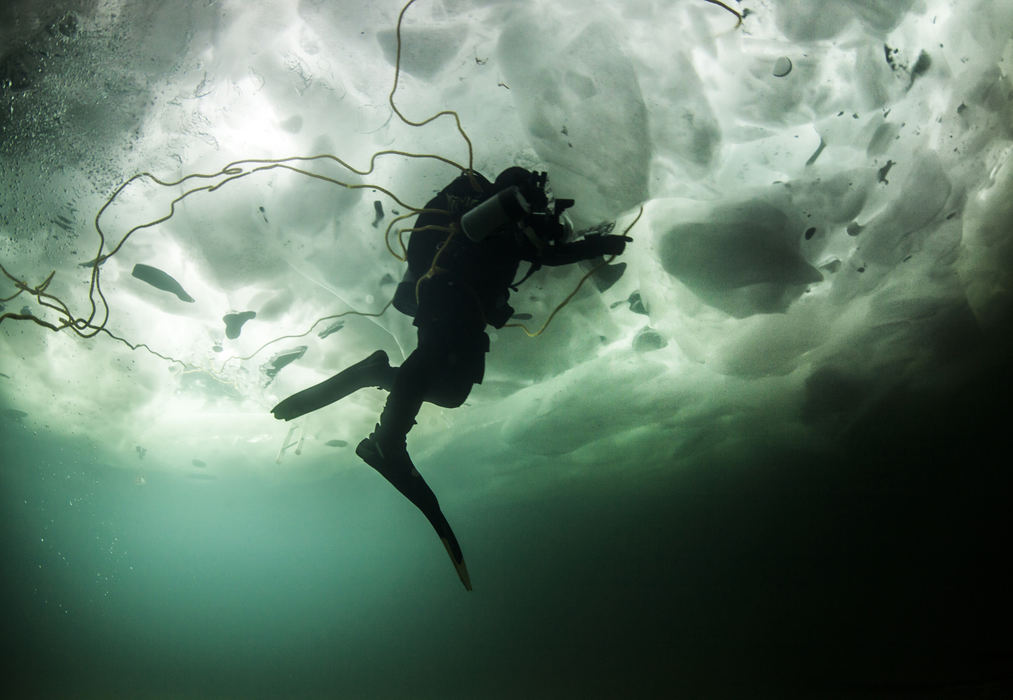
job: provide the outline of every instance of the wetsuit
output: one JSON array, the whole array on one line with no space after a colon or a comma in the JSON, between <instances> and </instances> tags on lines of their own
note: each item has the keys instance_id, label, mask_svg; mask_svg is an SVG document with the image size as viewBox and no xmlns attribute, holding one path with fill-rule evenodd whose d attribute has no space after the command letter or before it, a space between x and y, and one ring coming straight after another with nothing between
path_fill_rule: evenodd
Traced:
<instances>
[{"instance_id":1,"label":"wetsuit","mask_svg":"<svg viewBox=\"0 0 1013 700\"><path fill-rule=\"evenodd\" d=\"M457 177L424 207L446 211L450 214L422 213L418 218L407 249L408 269L395 295L394 307L413 318L418 331L418 347L398 369L379 427L379 438L402 444L423 401L446 407L458 407L465 401L473 385L482 382L489 343L485 325L502 328L514 313L507 300L522 260L540 265L564 265L614 252L616 236L594 237L571 243L543 244L517 229L474 242L459 231L448 240L450 224L458 225L462 215L502 189L476 173L473 184L467 175ZM425 279L438 253L435 274Z\"/></svg>"},{"instance_id":2,"label":"wetsuit","mask_svg":"<svg viewBox=\"0 0 1013 700\"><path fill-rule=\"evenodd\" d=\"M520 168L509 168L492 183L476 173L455 179L425 206L430 211L419 215L407 249L408 269L395 295L394 308L413 317L418 331L418 345L400 367L390 367L386 352L379 350L331 378L288 397L271 410L277 419L290 420L335 402L361 388L374 386L391 392L375 431L356 446L356 454L385 478L422 511L441 538L466 589L472 590L461 548L431 489L415 468L406 450L406 437L424 400L448 408L462 405L474 384L482 382L489 341L485 326L503 327L514 312L507 302L521 261L532 262L532 271L541 265L561 265L623 252L626 236L594 236L569 244L558 215L573 200L557 201L549 215L544 175L537 176ZM496 223L495 218L484 220L474 241L462 232L460 217L497 194L510 198L509 187L517 187L530 209L523 218L524 228L517 227L514 218ZM485 230L488 225L502 226L496 231Z\"/></svg>"}]
</instances>

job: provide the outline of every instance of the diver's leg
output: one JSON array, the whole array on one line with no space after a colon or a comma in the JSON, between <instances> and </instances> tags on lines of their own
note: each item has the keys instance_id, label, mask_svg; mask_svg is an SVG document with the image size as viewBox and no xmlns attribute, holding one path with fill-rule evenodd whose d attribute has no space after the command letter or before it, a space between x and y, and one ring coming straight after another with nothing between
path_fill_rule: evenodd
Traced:
<instances>
[{"instance_id":1,"label":"diver's leg","mask_svg":"<svg viewBox=\"0 0 1013 700\"><path fill-rule=\"evenodd\" d=\"M484 375L484 358L487 346L480 341L485 339L484 333L478 342L451 344L423 340L418 347L397 371L377 429L380 438L394 446L403 447L407 434L415 423L415 418L424 401L445 408L456 408L463 404L475 383L480 383Z\"/></svg>"},{"instance_id":2,"label":"diver's leg","mask_svg":"<svg viewBox=\"0 0 1013 700\"><path fill-rule=\"evenodd\" d=\"M406 449L406 436L415 423L415 418L427 393L434 371L432 364L437 359L418 347L398 370L380 419L373 433L358 444L355 454L379 473L422 512L437 532L448 553L465 588L471 591L471 582L459 543L440 507L435 495L415 467Z\"/></svg>"},{"instance_id":3,"label":"diver's leg","mask_svg":"<svg viewBox=\"0 0 1013 700\"><path fill-rule=\"evenodd\" d=\"M334 376L316 385L296 393L280 402L271 411L277 419L290 420L333 403L358 390L370 386L391 390L397 369L390 367L388 357L384 351L378 350L365 359L351 366Z\"/></svg>"},{"instance_id":4,"label":"diver's leg","mask_svg":"<svg viewBox=\"0 0 1013 700\"><path fill-rule=\"evenodd\" d=\"M424 348L417 348L396 371L386 403L374 432L369 438L378 441L378 446L382 453L393 451L401 452L405 450L407 434L415 424L415 419L428 392L434 372L432 357Z\"/></svg>"},{"instance_id":5,"label":"diver's leg","mask_svg":"<svg viewBox=\"0 0 1013 700\"><path fill-rule=\"evenodd\" d=\"M447 350L439 372L433 376L425 396L425 401L444 408L456 408L462 405L468 397L474 385L483 381L485 364L485 351L481 345L464 345Z\"/></svg>"}]
</instances>

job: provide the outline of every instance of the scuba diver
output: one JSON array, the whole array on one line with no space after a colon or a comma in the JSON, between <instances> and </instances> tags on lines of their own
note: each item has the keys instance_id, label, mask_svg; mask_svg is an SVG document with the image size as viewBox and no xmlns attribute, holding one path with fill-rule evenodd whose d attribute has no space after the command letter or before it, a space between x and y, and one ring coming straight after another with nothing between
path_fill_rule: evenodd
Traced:
<instances>
[{"instance_id":1,"label":"scuba diver","mask_svg":"<svg viewBox=\"0 0 1013 700\"><path fill-rule=\"evenodd\" d=\"M271 410L277 419L290 420L333 403L361 388L373 386L390 392L375 431L359 443L355 452L421 510L440 536L467 591L472 589L459 544L439 506L436 497L416 469L406 449L406 438L424 401L449 409L461 406L475 384L483 382L485 355L490 348L486 325L501 329L515 312L508 303L509 293L542 265L558 266L622 253L629 238L621 235L590 235L571 243L572 227L563 212L576 202L553 197L546 175L511 166L492 183L475 171L465 171L430 201L415 223L407 249L408 267L393 299L394 308L414 318L418 340L417 346L400 367L392 367L382 349L323 382L284 399ZM519 282L514 282L521 260L531 262L531 271Z\"/></svg>"}]
</instances>

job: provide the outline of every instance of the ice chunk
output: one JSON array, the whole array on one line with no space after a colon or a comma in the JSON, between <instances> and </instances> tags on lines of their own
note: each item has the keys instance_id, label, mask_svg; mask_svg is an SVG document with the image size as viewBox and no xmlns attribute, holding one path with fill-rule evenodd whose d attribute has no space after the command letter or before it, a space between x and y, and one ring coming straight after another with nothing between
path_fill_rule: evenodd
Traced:
<instances>
[{"instance_id":1,"label":"ice chunk","mask_svg":"<svg viewBox=\"0 0 1013 700\"><path fill-rule=\"evenodd\" d=\"M758 313L782 312L803 292L806 285L823 280L821 273L808 263L800 253L798 236L791 233L787 216L772 205L758 200L714 209L707 221L674 224L662 235L659 245L660 260L665 271L677 278L705 302L739 318Z\"/></svg>"},{"instance_id":2,"label":"ice chunk","mask_svg":"<svg viewBox=\"0 0 1013 700\"><path fill-rule=\"evenodd\" d=\"M13 422L20 422L29 415L25 412L17 409L11 409L0 409L0 419L7 420Z\"/></svg>"},{"instance_id":3,"label":"ice chunk","mask_svg":"<svg viewBox=\"0 0 1013 700\"><path fill-rule=\"evenodd\" d=\"M892 265L901 261L912 249L917 239L926 234L930 224L942 218L952 187L939 158L934 152L929 150L919 155L906 177L899 194L884 212L868 223L864 228L861 252L864 260Z\"/></svg>"},{"instance_id":4,"label":"ice chunk","mask_svg":"<svg viewBox=\"0 0 1013 700\"><path fill-rule=\"evenodd\" d=\"M239 337L243 326L247 321L256 317L256 312L251 311L236 313L231 313L224 316L223 320L226 325L226 337L230 339L235 339Z\"/></svg>"},{"instance_id":5,"label":"ice chunk","mask_svg":"<svg viewBox=\"0 0 1013 700\"><path fill-rule=\"evenodd\" d=\"M132 276L143 281L156 288L176 295L181 301L192 303L195 301L172 276L157 268L144 264L137 263L132 270Z\"/></svg>"},{"instance_id":6,"label":"ice chunk","mask_svg":"<svg viewBox=\"0 0 1013 700\"><path fill-rule=\"evenodd\" d=\"M642 353L660 349L667 346L667 341L662 335L652 328L648 326L641 329L633 339L633 347L634 351Z\"/></svg>"},{"instance_id":7,"label":"ice chunk","mask_svg":"<svg viewBox=\"0 0 1013 700\"><path fill-rule=\"evenodd\" d=\"M561 195L591 189L596 197L583 199L576 214L590 221L608 220L646 199L651 145L645 136L649 131L646 107L634 67L609 26L601 21L592 22L568 42L564 38L569 28L561 18L521 12L503 29L498 46L499 59L519 112L537 154L549 164L554 190Z\"/></svg>"},{"instance_id":8,"label":"ice chunk","mask_svg":"<svg viewBox=\"0 0 1013 700\"><path fill-rule=\"evenodd\" d=\"M283 351L273 356L269 362L264 364L261 369L266 376L273 379L283 368L294 361L303 357L309 346L298 346L298 347Z\"/></svg>"}]
</instances>

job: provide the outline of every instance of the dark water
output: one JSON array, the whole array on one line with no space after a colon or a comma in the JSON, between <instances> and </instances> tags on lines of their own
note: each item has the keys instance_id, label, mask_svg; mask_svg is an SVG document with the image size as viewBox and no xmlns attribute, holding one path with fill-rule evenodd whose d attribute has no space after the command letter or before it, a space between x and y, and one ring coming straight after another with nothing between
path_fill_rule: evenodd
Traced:
<instances>
[{"instance_id":1,"label":"dark water","mask_svg":"<svg viewBox=\"0 0 1013 700\"><path fill-rule=\"evenodd\" d=\"M809 454L763 441L762 431L723 461L642 472L634 479L590 473L524 494L444 503L465 548L476 591L464 593L436 540L417 514L366 469L307 484L147 474L144 487L135 486L136 465L95 464L87 443L31 434L17 421L2 422L3 612L7 684L15 697L152 698L400 698L732 697L998 697L1009 688L1011 576L1002 569L1009 552L1008 363L993 357L975 377L946 393L894 392L826 454Z\"/></svg>"}]
</instances>

